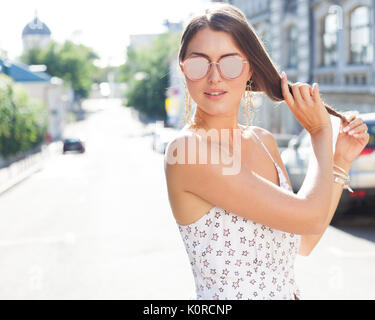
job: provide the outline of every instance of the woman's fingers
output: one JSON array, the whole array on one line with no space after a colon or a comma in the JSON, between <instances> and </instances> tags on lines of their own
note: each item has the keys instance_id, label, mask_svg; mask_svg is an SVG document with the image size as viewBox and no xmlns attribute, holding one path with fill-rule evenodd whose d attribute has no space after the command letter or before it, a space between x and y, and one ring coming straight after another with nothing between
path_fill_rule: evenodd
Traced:
<instances>
[{"instance_id":1,"label":"woman's fingers","mask_svg":"<svg viewBox=\"0 0 375 320\"><path fill-rule=\"evenodd\" d=\"M306 84L301 84L299 87L300 92L301 96L303 99L305 104L307 104L311 106L314 102L310 94L310 85Z\"/></svg>"},{"instance_id":2,"label":"woman's fingers","mask_svg":"<svg viewBox=\"0 0 375 320\"><path fill-rule=\"evenodd\" d=\"M293 83L292 88L293 96L296 103L300 105L300 106L304 104L303 99L300 92L299 87L302 83L298 82L294 84Z\"/></svg>"},{"instance_id":3,"label":"woman's fingers","mask_svg":"<svg viewBox=\"0 0 375 320\"><path fill-rule=\"evenodd\" d=\"M291 107L295 106L294 105L294 99L292 95L289 90L289 87L286 74L284 73L286 72L282 72L281 77L281 87L283 96L286 103Z\"/></svg>"},{"instance_id":4,"label":"woman's fingers","mask_svg":"<svg viewBox=\"0 0 375 320\"><path fill-rule=\"evenodd\" d=\"M357 134L353 134L353 137L358 138L363 138L367 140L369 139L369 135L367 131L362 133Z\"/></svg>"},{"instance_id":5,"label":"woman's fingers","mask_svg":"<svg viewBox=\"0 0 375 320\"><path fill-rule=\"evenodd\" d=\"M313 92L312 97L315 103L321 103L320 93L318 83L314 83L313 86Z\"/></svg>"},{"instance_id":6,"label":"woman's fingers","mask_svg":"<svg viewBox=\"0 0 375 320\"><path fill-rule=\"evenodd\" d=\"M293 84L291 87L293 94L293 95L290 93L286 75L285 72L282 72L281 77L281 86L282 92L284 99L289 106L291 107L295 106L295 102L300 105L313 104L313 100L312 97L313 91L310 85L298 82Z\"/></svg>"},{"instance_id":7,"label":"woman's fingers","mask_svg":"<svg viewBox=\"0 0 375 320\"><path fill-rule=\"evenodd\" d=\"M319 89L315 83L313 89L309 84L298 82L291 85L288 84L285 73L282 71L281 78L281 87L283 96L288 106L296 118L307 131L312 134L321 128L331 125L329 115L322 102L319 95Z\"/></svg>"},{"instance_id":8,"label":"woman's fingers","mask_svg":"<svg viewBox=\"0 0 375 320\"><path fill-rule=\"evenodd\" d=\"M363 125L360 125L352 129L347 133L350 135L358 134L362 133L367 132L367 125L365 124L361 124Z\"/></svg>"},{"instance_id":9,"label":"woman's fingers","mask_svg":"<svg viewBox=\"0 0 375 320\"><path fill-rule=\"evenodd\" d=\"M354 120L350 120L349 124L343 128L343 132L347 132L352 130L356 127L362 124L363 123L363 119L359 117L357 119L355 116Z\"/></svg>"},{"instance_id":10,"label":"woman's fingers","mask_svg":"<svg viewBox=\"0 0 375 320\"><path fill-rule=\"evenodd\" d=\"M368 129L367 124L363 123L363 119L352 113L349 117L349 124L345 127L341 131L356 138L367 138L368 132L367 134Z\"/></svg>"}]
</instances>

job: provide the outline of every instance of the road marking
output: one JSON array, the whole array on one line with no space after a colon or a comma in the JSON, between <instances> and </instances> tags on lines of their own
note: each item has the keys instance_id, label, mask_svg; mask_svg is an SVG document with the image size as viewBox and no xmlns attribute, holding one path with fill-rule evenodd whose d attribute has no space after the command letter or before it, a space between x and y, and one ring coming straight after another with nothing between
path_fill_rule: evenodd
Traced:
<instances>
[{"instance_id":1,"label":"road marking","mask_svg":"<svg viewBox=\"0 0 375 320\"><path fill-rule=\"evenodd\" d=\"M14 240L6 241L0 241L0 247L14 246L16 245L43 244L47 244L64 243L70 245L72 245L76 243L76 235L70 232L64 234L64 236L60 237L54 237L32 238L21 238Z\"/></svg>"},{"instance_id":2,"label":"road marking","mask_svg":"<svg viewBox=\"0 0 375 320\"><path fill-rule=\"evenodd\" d=\"M346 251L336 247L331 246L328 249L331 253L339 257L348 258L362 258L375 257L375 249L374 251L356 252Z\"/></svg>"}]
</instances>

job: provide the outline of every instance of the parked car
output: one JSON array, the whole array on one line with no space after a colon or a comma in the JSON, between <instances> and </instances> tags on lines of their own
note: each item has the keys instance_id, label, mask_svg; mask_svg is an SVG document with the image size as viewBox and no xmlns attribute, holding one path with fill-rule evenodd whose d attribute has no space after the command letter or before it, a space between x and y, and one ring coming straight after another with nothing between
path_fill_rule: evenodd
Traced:
<instances>
[{"instance_id":1,"label":"parked car","mask_svg":"<svg viewBox=\"0 0 375 320\"><path fill-rule=\"evenodd\" d=\"M85 151L85 145L83 141L82 141L78 138L67 138L63 140L63 153L65 153L67 151L77 151L81 153L84 153Z\"/></svg>"},{"instance_id":2,"label":"parked car","mask_svg":"<svg viewBox=\"0 0 375 320\"><path fill-rule=\"evenodd\" d=\"M366 207L370 209L375 213L375 113L360 114L364 122L368 127L368 132L370 136L369 142L358 157L353 163L349 173L350 179L350 187L355 191L351 194L346 188L343 192L334 217L333 222L336 222L352 209L358 206ZM299 135L291 139L287 149L282 152L281 156L291 181L292 186L294 193L299 190L304 180L306 173L309 159L313 151L310 136L305 129Z\"/></svg>"},{"instance_id":3,"label":"parked car","mask_svg":"<svg viewBox=\"0 0 375 320\"><path fill-rule=\"evenodd\" d=\"M169 142L173 140L173 138L177 135L178 131L178 130L174 128L164 127L157 130L153 133L152 146L153 150L164 154L167 146Z\"/></svg>"}]
</instances>

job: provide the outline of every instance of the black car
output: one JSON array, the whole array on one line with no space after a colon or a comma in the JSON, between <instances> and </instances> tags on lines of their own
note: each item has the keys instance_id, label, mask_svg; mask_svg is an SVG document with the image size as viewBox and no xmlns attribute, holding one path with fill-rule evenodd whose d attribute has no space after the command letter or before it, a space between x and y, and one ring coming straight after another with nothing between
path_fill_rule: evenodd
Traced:
<instances>
[{"instance_id":1,"label":"black car","mask_svg":"<svg viewBox=\"0 0 375 320\"><path fill-rule=\"evenodd\" d=\"M77 151L81 153L84 153L85 151L85 147L84 142L77 138L68 138L63 140L63 153L65 153L67 151Z\"/></svg>"}]
</instances>

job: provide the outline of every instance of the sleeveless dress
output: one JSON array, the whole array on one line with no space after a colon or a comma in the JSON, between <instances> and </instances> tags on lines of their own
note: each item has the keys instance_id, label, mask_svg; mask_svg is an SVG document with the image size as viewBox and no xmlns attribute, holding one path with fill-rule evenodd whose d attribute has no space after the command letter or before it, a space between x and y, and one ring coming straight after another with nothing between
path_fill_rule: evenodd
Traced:
<instances>
[{"instance_id":1,"label":"sleeveless dress","mask_svg":"<svg viewBox=\"0 0 375 320\"><path fill-rule=\"evenodd\" d=\"M188 225L181 225L176 222L187 252L195 281L196 295L197 300L232 300L237 299L241 300L250 299L301 299L299 289L296 284L294 274L294 263L300 244L301 236L271 228L265 225L251 221L219 207L215 206L198 220ZM292 192L284 174L256 133L251 130L269 155L277 169L280 187Z\"/></svg>"}]
</instances>

